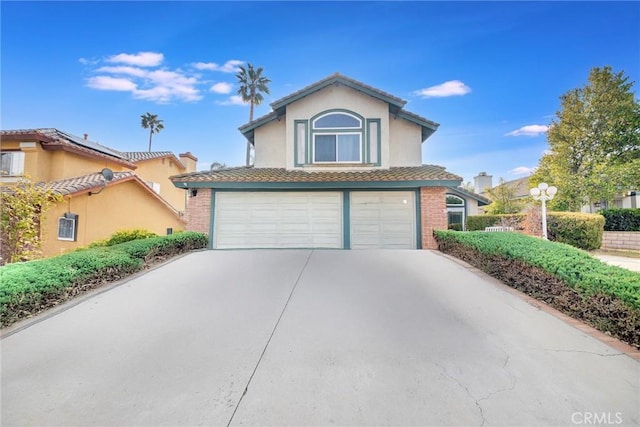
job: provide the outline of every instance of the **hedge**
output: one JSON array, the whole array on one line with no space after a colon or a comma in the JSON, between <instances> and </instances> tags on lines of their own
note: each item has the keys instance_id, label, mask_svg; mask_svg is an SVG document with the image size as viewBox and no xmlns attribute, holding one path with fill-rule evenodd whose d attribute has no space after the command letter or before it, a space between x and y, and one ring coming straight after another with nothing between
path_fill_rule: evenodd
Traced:
<instances>
[{"instance_id":1,"label":"hedge","mask_svg":"<svg viewBox=\"0 0 640 427\"><path fill-rule=\"evenodd\" d=\"M469 231L481 231L488 227L500 225L504 222L516 225L516 228L520 228L519 224L522 222L525 216L524 214L500 214L492 215L486 214L484 215L478 215L468 216L466 220L466 229Z\"/></svg>"},{"instance_id":2,"label":"hedge","mask_svg":"<svg viewBox=\"0 0 640 427\"><path fill-rule=\"evenodd\" d=\"M608 209L599 211L598 213L604 216L605 220L604 231L640 231L640 208L618 208L616 209Z\"/></svg>"},{"instance_id":3,"label":"hedge","mask_svg":"<svg viewBox=\"0 0 640 427\"><path fill-rule=\"evenodd\" d=\"M640 274L604 263L585 252L565 244L548 241L516 233L506 232L502 233L435 231L434 235L441 251L458 257L512 286L548 303L570 315L587 321L599 329L609 332L640 347Z\"/></svg>"},{"instance_id":4,"label":"hedge","mask_svg":"<svg viewBox=\"0 0 640 427\"><path fill-rule=\"evenodd\" d=\"M604 219L601 215L593 214L565 212L548 212L547 219L548 236L549 240L568 244L575 247L586 250L593 250L601 248L604 228Z\"/></svg>"},{"instance_id":5,"label":"hedge","mask_svg":"<svg viewBox=\"0 0 640 427\"><path fill-rule=\"evenodd\" d=\"M21 263L15 263L0 267L0 326L7 326L19 319L39 312L71 298L80 293L106 282L119 279L143 268L146 262L156 257L170 256L207 246L207 237L203 233L185 232L166 236L132 241L112 246L83 249L52 258Z\"/></svg>"}]
</instances>

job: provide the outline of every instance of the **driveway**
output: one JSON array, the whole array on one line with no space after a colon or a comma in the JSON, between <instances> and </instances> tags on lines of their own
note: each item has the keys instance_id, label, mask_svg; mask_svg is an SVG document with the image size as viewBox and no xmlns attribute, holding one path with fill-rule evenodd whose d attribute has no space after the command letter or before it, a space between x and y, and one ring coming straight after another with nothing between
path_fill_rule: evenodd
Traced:
<instances>
[{"instance_id":1,"label":"driveway","mask_svg":"<svg viewBox=\"0 0 640 427\"><path fill-rule=\"evenodd\" d=\"M258 250L254 251L206 251L188 255L43 320L2 340L2 425L128 426L185 425L452 425L557 425L590 424L599 419L601 424L631 425L640 423L640 363L537 308L490 280L433 251L402 251Z\"/></svg>"}]
</instances>

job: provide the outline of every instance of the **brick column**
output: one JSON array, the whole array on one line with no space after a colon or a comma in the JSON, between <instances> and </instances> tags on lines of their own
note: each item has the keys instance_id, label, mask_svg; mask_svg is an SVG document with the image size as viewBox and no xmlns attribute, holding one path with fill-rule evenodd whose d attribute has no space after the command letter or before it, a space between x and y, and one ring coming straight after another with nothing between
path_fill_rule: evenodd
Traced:
<instances>
[{"instance_id":1,"label":"brick column","mask_svg":"<svg viewBox=\"0 0 640 427\"><path fill-rule=\"evenodd\" d=\"M211 202L212 189L206 188L199 188L195 196L190 195L192 190L185 190L189 192L187 200L187 230L201 232L209 235Z\"/></svg>"},{"instance_id":2,"label":"brick column","mask_svg":"<svg viewBox=\"0 0 640 427\"><path fill-rule=\"evenodd\" d=\"M437 249L437 245L433 235L433 230L447 230L448 220L447 216L445 187L420 187L421 217L422 249Z\"/></svg>"}]
</instances>

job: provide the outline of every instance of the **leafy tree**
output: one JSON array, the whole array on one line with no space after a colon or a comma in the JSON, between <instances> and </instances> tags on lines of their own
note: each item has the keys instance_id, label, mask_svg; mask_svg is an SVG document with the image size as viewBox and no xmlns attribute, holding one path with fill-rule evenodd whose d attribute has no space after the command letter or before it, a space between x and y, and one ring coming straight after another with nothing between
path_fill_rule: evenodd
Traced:
<instances>
[{"instance_id":1,"label":"leafy tree","mask_svg":"<svg viewBox=\"0 0 640 427\"><path fill-rule=\"evenodd\" d=\"M151 152L152 141L152 137L154 133L158 133L164 129L163 120L158 119L158 115L147 112L145 115L141 115L141 126L145 129L150 129L149 144L148 151Z\"/></svg>"},{"instance_id":2,"label":"leafy tree","mask_svg":"<svg viewBox=\"0 0 640 427\"><path fill-rule=\"evenodd\" d=\"M252 64L247 64L248 67L240 66L240 71L235 75L240 85L237 93L242 97L243 102L250 104L250 109L249 122L253 121L254 109L254 105L260 105L264 100L263 94L270 94L268 86L271 80L262 75L263 69L262 67L255 69ZM246 165L249 166L250 164L251 144L247 140Z\"/></svg>"},{"instance_id":3,"label":"leafy tree","mask_svg":"<svg viewBox=\"0 0 640 427\"><path fill-rule=\"evenodd\" d=\"M558 194L550 204L550 208L577 211L584 204L597 201L612 201L615 195L630 189L640 187L640 105L635 98L632 89L634 83L629 81L623 72L613 72L611 67L597 68L591 70L587 83L584 87L572 90L561 96L561 107L551 124L547 134L550 151L541 158L538 169L529 181L534 185L544 181L558 188Z\"/></svg>"},{"instance_id":4,"label":"leafy tree","mask_svg":"<svg viewBox=\"0 0 640 427\"><path fill-rule=\"evenodd\" d=\"M502 178L500 178L499 183L496 187L486 190L485 195L493 202L484 208L485 213L490 214L508 214L517 213L521 211L524 205L523 201L516 198L515 192L514 188L506 184Z\"/></svg>"},{"instance_id":5,"label":"leafy tree","mask_svg":"<svg viewBox=\"0 0 640 427\"><path fill-rule=\"evenodd\" d=\"M216 161L215 161L211 164L210 169L211 171L223 169L227 167L228 166L224 163Z\"/></svg>"},{"instance_id":6,"label":"leafy tree","mask_svg":"<svg viewBox=\"0 0 640 427\"><path fill-rule=\"evenodd\" d=\"M25 261L36 258L40 255L41 241L41 227L46 211L57 202L63 200L61 196L45 185L33 183L27 178L19 181L16 185L0 187L0 203L1 209L0 220L0 233L2 261L7 262Z\"/></svg>"}]
</instances>

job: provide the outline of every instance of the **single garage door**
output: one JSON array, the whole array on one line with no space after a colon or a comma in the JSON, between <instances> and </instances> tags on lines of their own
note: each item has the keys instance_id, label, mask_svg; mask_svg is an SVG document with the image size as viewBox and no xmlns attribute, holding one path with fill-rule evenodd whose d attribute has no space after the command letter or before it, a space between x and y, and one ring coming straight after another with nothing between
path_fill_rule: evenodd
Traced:
<instances>
[{"instance_id":1,"label":"single garage door","mask_svg":"<svg viewBox=\"0 0 640 427\"><path fill-rule=\"evenodd\" d=\"M415 218L416 212L414 192L388 191L381 192L352 192L350 198L351 202L350 214L351 248L356 249L390 248L399 249L416 249L416 233Z\"/></svg>"},{"instance_id":2,"label":"single garage door","mask_svg":"<svg viewBox=\"0 0 640 427\"><path fill-rule=\"evenodd\" d=\"M243 248L342 248L342 194L338 192L216 192L214 223L214 248L222 249Z\"/></svg>"}]
</instances>

